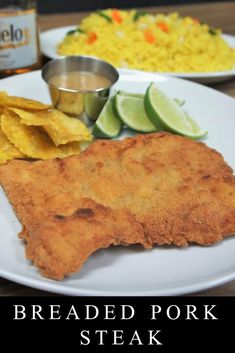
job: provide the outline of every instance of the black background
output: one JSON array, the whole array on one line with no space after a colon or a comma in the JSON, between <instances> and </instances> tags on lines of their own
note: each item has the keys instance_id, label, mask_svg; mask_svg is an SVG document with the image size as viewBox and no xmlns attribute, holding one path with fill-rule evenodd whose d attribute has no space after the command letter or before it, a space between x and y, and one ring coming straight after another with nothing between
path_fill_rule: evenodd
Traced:
<instances>
[{"instance_id":1,"label":"black background","mask_svg":"<svg viewBox=\"0 0 235 353\"><path fill-rule=\"evenodd\" d=\"M114 7L117 8L133 8L148 6L160 6L164 5L164 6L176 4L182 4L210 2L220 2L224 0L215 1L213 0L202 1L200 0L142 0L38 0L38 5L39 13L54 13L65 12L82 11L86 11L104 8L110 8ZM235 1L231 0L229 1Z\"/></svg>"},{"instance_id":2,"label":"black background","mask_svg":"<svg viewBox=\"0 0 235 353\"><path fill-rule=\"evenodd\" d=\"M234 345L234 327L233 320L235 312L235 297L125 297L114 298L64 297L33 297L29 298L1 297L0 304L1 345L7 347L8 352L16 343L24 351L30 348L31 352L36 349L47 351L52 348L54 353L57 348L67 347L65 351L98 353L103 352L136 352L150 353L155 352L190 352L195 350L199 352L213 352L213 350L229 353ZM107 338L104 346L97 346L96 341L88 346L80 346L80 330L90 330L92 337L92 331L106 328L109 332L113 329L123 329L127 344L131 339L134 330L137 330L143 342L147 342L146 330L163 330L157 338L163 342L163 346L127 346L111 346L112 341ZM76 306L81 320L59 320L51 321L47 319L43 320L32 321L29 316L26 320L13 321L15 304L26 306L26 313L31 314L30 305L35 303L43 306L43 315L47 317L49 304L61 304L61 316L66 316L72 304ZM83 319L84 305L89 304L98 306L102 314L103 304L116 304L117 319L106 321L102 318L88 321ZM120 321L118 308L122 304L128 304L134 306L136 311L135 319ZM179 319L174 321L169 320L165 314L168 305L178 305L182 311ZM199 320L185 320L186 304L197 305ZM216 320L203 320L203 305L210 305L217 304L216 308L211 312L220 319ZM151 315L150 304L162 305L162 313L156 321L150 320Z\"/></svg>"}]
</instances>

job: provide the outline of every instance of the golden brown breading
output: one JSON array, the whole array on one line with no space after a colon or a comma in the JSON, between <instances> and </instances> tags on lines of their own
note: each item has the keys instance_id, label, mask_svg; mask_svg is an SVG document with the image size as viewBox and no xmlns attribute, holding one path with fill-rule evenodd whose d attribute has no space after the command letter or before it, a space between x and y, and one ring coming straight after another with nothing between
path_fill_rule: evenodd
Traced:
<instances>
[{"instance_id":1,"label":"golden brown breading","mask_svg":"<svg viewBox=\"0 0 235 353\"><path fill-rule=\"evenodd\" d=\"M149 245L146 241L142 226L136 221L134 216L127 210L113 210L88 199L81 199L77 210L70 216L65 217L61 215L56 215L40 226L33 229L30 235L26 249L26 256L38 266L44 276L56 279L61 279L68 274L79 270L83 264L91 254L101 248L106 248L112 245L126 245L140 243L148 249Z\"/></svg>"},{"instance_id":2,"label":"golden brown breading","mask_svg":"<svg viewBox=\"0 0 235 353\"><path fill-rule=\"evenodd\" d=\"M87 198L114 211L119 210L123 212L119 222L121 226L125 212L129 212L142 227L147 244L172 244L183 246L193 242L203 245L208 245L220 240L224 237L235 233L235 178L232 174L232 170L225 162L219 153L203 144L183 137L165 133L157 133L148 135L140 135L120 141L106 141L102 140L95 142L81 155L57 160L31 162L14 160L5 165L0 167L0 181L25 229L21 236L30 240L30 257L34 262L37 257L37 265L42 268L43 254L37 250L39 234L44 234L43 227L47 228L47 222L51 223L55 215L71 216L79 207L82 198ZM45 273L52 277L56 277L51 271L53 256L53 248L51 254L43 268ZM50 244L50 237L44 237L44 249ZM78 231L78 242L80 245L80 236ZM114 242L112 234L110 242ZM88 229L95 229L95 225ZM73 218L67 217L71 222ZM68 270L64 274L69 274Z\"/></svg>"}]
</instances>

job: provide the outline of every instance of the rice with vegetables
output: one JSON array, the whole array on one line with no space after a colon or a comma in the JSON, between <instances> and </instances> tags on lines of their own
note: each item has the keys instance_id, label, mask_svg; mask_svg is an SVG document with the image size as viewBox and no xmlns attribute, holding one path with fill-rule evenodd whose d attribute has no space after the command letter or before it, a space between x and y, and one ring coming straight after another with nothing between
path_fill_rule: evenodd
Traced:
<instances>
[{"instance_id":1,"label":"rice with vegetables","mask_svg":"<svg viewBox=\"0 0 235 353\"><path fill-rule=\"evenodd\" d=\"M148 71L171 72L209 72L229 70L235 68L235 50L229 47L223 39L219 30L210 28L207 24L202 23L198 20L190 17L180 17L176 12L168 15L159 14L155 15L139 12L134 10L130 11L124 11L113 9L107 10L94 12L82 20L81 24L76 30L68 32L63 41L58 47L58 53L61 55L87 55L96 56L111 63L117 67L121 67L139 69Z\"/></svg>"}]
</instances>

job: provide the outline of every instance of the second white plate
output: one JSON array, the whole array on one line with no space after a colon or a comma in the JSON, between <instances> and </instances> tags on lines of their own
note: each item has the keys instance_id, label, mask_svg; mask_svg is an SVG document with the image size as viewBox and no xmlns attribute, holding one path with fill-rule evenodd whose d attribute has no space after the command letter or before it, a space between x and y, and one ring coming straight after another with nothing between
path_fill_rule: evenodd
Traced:
<instances>
[{"instance_id":1,"label":"second white plate","mask_svg":"<svg viewBox=\"0 0 235 353\"><path fill-rule=\"evenodd\" d=\"M57 48L58 44L62 41L67 32L76 28L76 26L68 26L66 27L61 27L46 31L42 33L40 37L41 41L41 49L43 54L48 57L52 59L58 58L62 56L57 54ZM235 76L235 66L233 70L224 71L220 72L204 73L164 73L164 75L183 78L191 80L202 83L212 83L225 81ZM228 43L230 47L235 48L235 36L224 34L223 37ZM142 73L138 70L125 69L126 73L132 72L137 73Z\"/></svg>"}]
</instances>

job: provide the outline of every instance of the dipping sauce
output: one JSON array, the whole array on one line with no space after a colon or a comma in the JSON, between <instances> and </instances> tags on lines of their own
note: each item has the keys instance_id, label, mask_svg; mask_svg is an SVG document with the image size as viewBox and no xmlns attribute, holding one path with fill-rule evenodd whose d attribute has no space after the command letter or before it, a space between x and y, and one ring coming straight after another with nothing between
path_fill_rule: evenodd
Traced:
<instances>
[{"instance_id":1,"label":"dipping sauce","mask_svg":"<svg viewBox=\"0 0 235 353\"><path fill-rule=\"evenodd\" d=\"M111 86L112 82L110 79L102 75L89 72L85 71L69 71L69 72L58 74L51 77L48 81L49 84L52 84L56 86L61 88L79 90L83 91L90 90L94 90L102 88L107 88Z\"/></svg>"}]
</instances>

